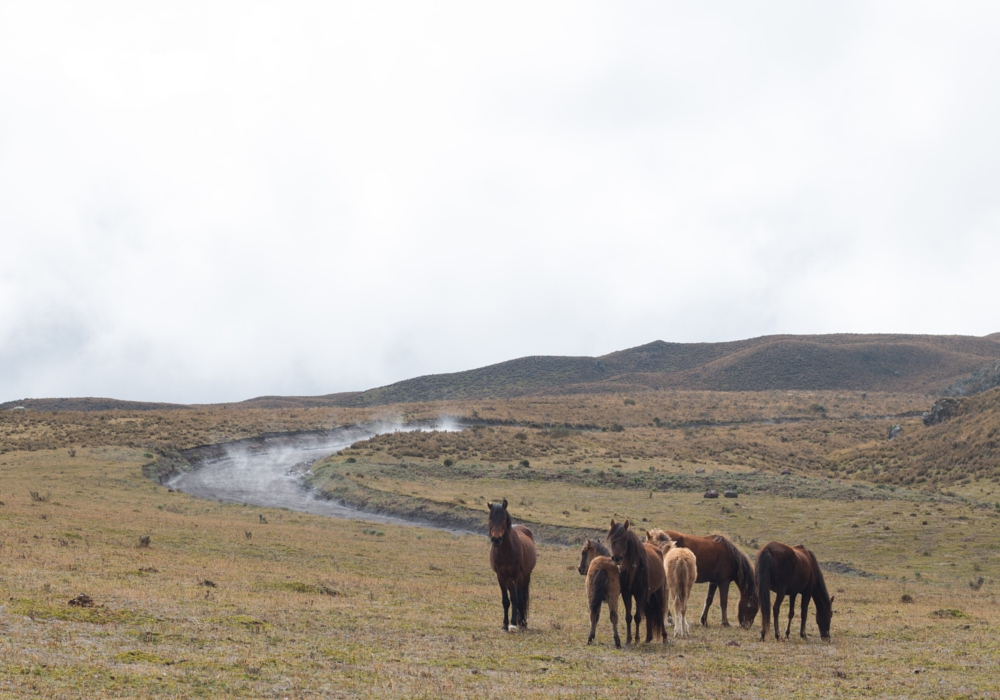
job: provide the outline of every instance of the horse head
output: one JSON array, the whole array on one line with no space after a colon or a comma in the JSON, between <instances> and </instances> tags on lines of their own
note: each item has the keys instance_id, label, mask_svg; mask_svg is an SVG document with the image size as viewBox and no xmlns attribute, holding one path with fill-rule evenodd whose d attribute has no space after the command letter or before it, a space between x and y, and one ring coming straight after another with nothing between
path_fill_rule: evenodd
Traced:
<instances>
[{"instance_id":1,"label":"horse head","mask_svg":"<svg viewBox=\"0 0 1000 700\"><path fill-rule=\"evenodd\" d=\"M833 611L833 603L836 596L831 596L827 605L822 605L819 598L815 599L817 603L816 621L820 631L821 638L826 640L830 639L830 629Z\"/></svg>"},{"instance_id":2,"label":"horse head","mask_svg":"<svg viewBox=\"0 0 1000 700\"><path fill-rule=\"evenodd\" d=\"M738 617L740 626L745 629L750 629L759 611L759 603L755 586L752 581L749 585L742 589L738 606Z\"/></svg>"},{"instance_id":3,"label":"horse head","mask_svg":"<svg viewBox=\"0 0 1000 700\"><path fill-rule=\"evenodd\" d=\"M630 524L628 520L623 523L617 523L612 519L606 541L610 547L612 555L611 557L613 562L618 565L622 564L627 548L629 540L629 532Z\"/></svg>"},{"instance_id":4,"label":"horse head","mask_svg":"<svg viewBox=\"0 0 1000 700\"><path fill-rule=\"evenodd\" d=\"M493 547L500 547L511 526L510 514L507 510L508 503L505 498L500 504L494 503L488 503L489 510L488 531L490 540Z\"/></svg>"}]
</instances>

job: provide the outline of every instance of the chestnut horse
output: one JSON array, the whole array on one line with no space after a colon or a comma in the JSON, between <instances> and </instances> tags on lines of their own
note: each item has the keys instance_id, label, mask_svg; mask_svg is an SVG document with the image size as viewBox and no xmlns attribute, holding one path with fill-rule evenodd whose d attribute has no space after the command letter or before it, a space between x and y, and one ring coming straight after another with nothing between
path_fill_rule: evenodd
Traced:
<instances>
[{"instance_id":1,"label":"chestnut horse","mask_svg":"<svg viewBox=\"0 0 1000 700\"><path fill-rule=\"evenodd\" d=\"M739 625L747 629L752 625L758 611L757 593L753 566L748 557L730 540L720 535L694 536L672 531L654 530L647 533L647 539L659 544L658 538L672 540L678 546L691 550L695 554L697 569L696 583L709 583L709 589L700 621L703 626L707 626L708 613L718 588L722 617L722 627L730 626L727 614L729 585L734 581L741 593L738 609Z\"/></svg>"},{"instance_id":2,"label":"chestnut horse","mask_svg":"<svg viewBox=\"0 0 1000 700\"><path fill-rule=\"evenodd\" d=\"M489 515L488 526L491 545L489 558L491 567L496 574L502 593L502 601L504 610L503 629L513 632L519 628L526 629L529 604L529 590L531 573L536 563L536 553L533 536L530 530L520 525L512 525L511 517L507 509L508 504L505 498L501 504L489 503ZM513 602L513 616L509 618L508 613Z\"/></svg>"},{"instance_id":3,"label":"chestnut horse","mask_svg":"<svg viewBox=\"0 0 1000 700\"><path fill-rule=\"evenodd\" d=\"M756 576L758 595L762 609L761 642L766 639L770 622L770 591L776 592L773 613L775 638L780 640L778 623L781 604L786 594L790 596L788 624L785 637L789 636L793 617L796 596L802 594L800 636L806 638L805 630L809 601L814 599L816 606L816 619L822 639L828 639L833 610L832 605L834 598L829 596L822 572L814 555L802 545L791 547L779 542L771 541L758 552L756 560Z\"/></svg>"},{"instance_id":4,"label":"chestnut horse","mask_svg":"<svg viewBox=\"0 0 1000 700\"><path fill-rule=\"evenodd\" d=\"M581 553L581 562L578 570L581 575L586 575L586 590L590 615L591 627L587 642L589 646L593 642L602 604L607 604L609 611L609 617L613 628L615 647L620 649L621 645L618 629L618 612L617 601L620 591L619 569L612 561L610 551L597 540L589 539L584 543Z\"/></svg>"},{"instance_id":5,"label":"chestnut horse","mask_svg":"<svg viewBox=\"0 0 1000 700\"><path fill-rule=\"evenodd\" d=\"M617 523L612 519L606 542L611 546L613 562L619 566L621 595L624 602L626 614L627 644L632 642L631 621L635 621L635 642L639 642L639 632L642 615L646 615L646 643L652 641L655 636L660 636L665 644L668 640L664 624L666 601L666 584L662 552L653 544L644 545L634 531L630 529L630 522ZM637 607L633 618L631 611L633 598Z\"/></svg>"}]
</instances>

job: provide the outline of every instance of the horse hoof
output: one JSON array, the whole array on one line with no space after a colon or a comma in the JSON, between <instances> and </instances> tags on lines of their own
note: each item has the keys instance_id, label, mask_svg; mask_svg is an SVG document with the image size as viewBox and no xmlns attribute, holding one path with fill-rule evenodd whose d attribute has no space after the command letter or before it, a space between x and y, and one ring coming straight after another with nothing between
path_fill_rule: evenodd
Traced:
<instances>
[{"instance_id":1,"label":"horse hoof","mask_svg":"<svg viewBox=\"0 0 1000 700\"><path fill-rule=\"evenodd\" d=\"M508 631L512 633L516 633L518 631L518 627L512 624L508 626Z\"/></svg>"}]
</instances>

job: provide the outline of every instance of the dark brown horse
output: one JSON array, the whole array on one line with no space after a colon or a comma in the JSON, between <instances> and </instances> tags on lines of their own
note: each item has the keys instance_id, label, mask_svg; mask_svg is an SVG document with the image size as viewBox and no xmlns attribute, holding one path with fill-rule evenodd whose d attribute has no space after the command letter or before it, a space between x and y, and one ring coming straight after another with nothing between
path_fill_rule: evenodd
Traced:
<instances>
[{"instance_id":1,"label":"dark brown horse","mask_svg":"<svg viewBox=\"0 0 1000 700\"><path fill-rule=\"evenodd\" d=\"M802 594L800 636L806 638L805 627L810 598L816 603L816 619L822 639L828 639L833 610L832 605L834 598L829 596L822 572L814 555L802 545L791 547L779 542L770 542L758 552L756 560L756 578L758 594L762 609L762 621L761 640L766 640L770 622L770 594L773 589L775 596L773 614L775 638L780 639L778 622L781 603L786 595L790 595L788 624L785 637L789 636L793 617L796 596Z\"/></svg>"},{"instance_id":2,"label":"dark brown horse","mask_svg":"<svg viewBox=\"0 0 1000 700\"><path fill-rule=\"evenodd\" d=\"M581 553L581 562L578 570L581 575L587 575L586 588L591 625L587 643L593 643L602 604L607 604L616 647L620 649L621 645L618 629L618 615L617 600L620 594L619 568L612 561L610 551L597 540L589 539L584 543Z\"/></svg>"},{"instance_id":3,"label":"dark brown horse","mask_svg":"<svg viewBox=\"0 0 1000 700\"><path fill-rule=\"evenodd\" d=\"M752 625L758 611L758 604L753 565L748 557L730 540L720 535L694 536L672 531L654 530L647 533L647 539L656 544L659 533L663 533L678 546L690 549L696 557L697 575L696 583L710 583L700 622L703 626L707 626L708 613L718 588L722 617L722 627L731 626L727 617L729 584L735 582L741 593L738 609L738 618L740 626L748 629Z\"/></svg>"},{"instance_id":4,"label":"dark brown horse","mask_svg":"<svg viewBox=\"0 0 1000 700\"><path fill-rule=\"evenodd\" d=\"M635 620L635 642L639 642L639 632L642 615L646 615L646 643L651 641L659 635L664 643L668 641L664 624L666 601L666 588L662 553L653 545L644 546L634 531L630 529L630 522L617 523L613 520L606 539L612 551L612 560L619 566L620 587L626 613L626 643L632 643L631 621ZM636 606L634 618L631 612L633 598Z\"/></svg>"},{"instance_id":5,"label":"dark brown horse","mask_svg":"<svg viewBox=\"0 0 1000 700\"><path fill-rule=\"evenodd\" d=\"M491 545L489 560L491 567L496 574L502 593L502 600L504 611L503 630L515 631L519 628L526 629L529 604L529 591L531 574L536 562L536 551L531 530L519 525L512 525L511 517L507 509L508 504L505 498L501 504L489 503L489 515L488 526ZM507 615L513 602L513 613L512 618Z\"/></svg>"}]
</instances>

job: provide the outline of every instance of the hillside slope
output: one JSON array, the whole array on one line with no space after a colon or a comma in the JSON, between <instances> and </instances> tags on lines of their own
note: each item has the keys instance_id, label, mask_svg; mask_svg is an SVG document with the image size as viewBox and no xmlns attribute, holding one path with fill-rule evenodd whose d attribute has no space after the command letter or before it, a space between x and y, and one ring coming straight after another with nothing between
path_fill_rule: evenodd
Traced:
<instances>
[{"instance_id":1,"label":"hillside slope","mask_svg":"<svg viewBox=\"0 0 1000 700\"><path fill-rule=\"evenodd\" d=\"M371 390L314 397L260 397L245 404L271 408L304 405L364 406L423 401L517 397L516 396L638 391L665 388L730 391L803 390L834 390L934 392L1000 358L999 340L967 336L870 335L840 334L819 336L769 336L733 342L681 344L660 341L598 357L526 357L467 371L418 377Z\"/></svg>"},{"instance_id":2,"label":"hillside slope","mask_svg":"<svg viewBox=\"0 0 1000 700\"><path fill-rule=\"evenodd\" d=\"M939 487L985 480L1000 483L1000 386L972 397L958 399L952 418L928 427L915 425L894 440L867 444L833 456L833 461L839 464L841 470L867 480L907 485L913 484Z\"/></svg>"}]
</instances>

